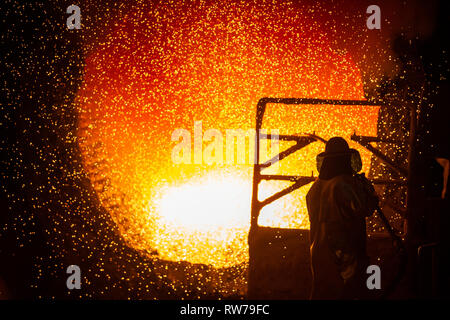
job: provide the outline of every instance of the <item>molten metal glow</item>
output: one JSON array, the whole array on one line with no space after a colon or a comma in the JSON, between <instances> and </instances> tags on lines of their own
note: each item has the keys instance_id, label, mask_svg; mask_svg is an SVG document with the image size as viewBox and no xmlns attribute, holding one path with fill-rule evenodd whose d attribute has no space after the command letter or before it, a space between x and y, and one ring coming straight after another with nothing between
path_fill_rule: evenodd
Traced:
<instances>
[{"instance_id":1,"label":"molten metal glow","mask_svg":"<svg viewBox=\"0 0 450 320\"><path fill-rule=\"evenodd\" d=\"M165 254L165 259L176 260L186 260L195 263L206 263L218 266L230 266L238 262L245 261L246 257L245 245L249 224L250 201L251 197L251 179L239 178L239 170L233 175L225 176L219 172L214 172L201 176L179 186L162 188L160 199L156 201L157 223L160 227L154 235L154 248L173 248ZM268 218L262 219L261 224L276 225L282 225L290 219L282 219L283 215L293 218L292 214L295 210L295 198L291 195L283 198L268 208L266 214ZM278 190L274 185L265 188L261 195L263 199ZM299 227L302 223L301 219L296 219L291 225ZM192 254L194 247L198 248L195 255ZM155 213L149 210L149 215L153 216ZM307 226L306 219L302 225Z\"/></svg>"},{"instance_id":2,"label":"molten metal glow","mask_svg":"<svg viewBox=\"0 0 450 320\"><path fill-rule=\"evenodd\" d=\"M246 214L251 209L248 205L248 200L251 195L249 187L248 181L242 179L230 178L222 178L217 175L212 175L208 177L203 177L196 183L186 183L181 186L169 188L164 194L161 200L158 212L166 224L172 224L176 227L184 227L191 230L196 230L204 232L219 230L226 226L245 226L248 222Z\"/></svg>"},{"instance_id":3,"label":"molten metal glow","mask_svg":"<svg viewBox=\"0 0 450 320\"><path fill-rule=\"evenodd\" d=\"M226 266L232 261L241 261L245 255L243 251L234 249L241 246L241 241L245 241L248 227L248 221L250 186L247 180L234 177L222 177L218 174L208 174L178 186L163 188L161 197L157 202L158 228L154 238L154 246L158 248L172 248L163 255L170 260L184 260L196 263L205 263L213 265Z\"/></svg>"},{"instance_id":4,"label":"molten metal glow","mask_svg":"<svg viewBox=\"0 0 450 320\"><path fill-rule=\"evenodd\" d=\"M223 164L173 164L170 152L178 142L171 141L171 133L178 128L184 128L192 133L194 121L203 121L203 131L214 128L225 134L225 129L253 129L257 99L265 96L364 99L359 71L348 54L331 50L326 33L322 32L319 23L308 18L308 13L290 3L260 4L245 1L239 4L226 2L218 6L200 2L199 6L143 5L127 15L110 31L110 36L93 51L87 60L84 85L78 95L80 110L79 140L86 169L101 201L116 222L125 241L134 248L167 260L209 264L217 268L245 264L248 259L247 236L250 212L252 165ZM269 106L264 127L277 130L284 134L314 131L325 138L340 134L348 139L355 129L358 134L376 135L377 108L322 106ZM293 228L309 228L304 199L308 185L272 204L263 210L259 223L263 225ZM286 159L273 173L310 175L315 172L315 155L323 149L323 144L315 143ZM283 183L262 184L260 199L265 198L287 185ZM362 152L365 171L370 166L369 153ZM281 151L289 145L280 143Z\"/></svg>"}]
</instances>

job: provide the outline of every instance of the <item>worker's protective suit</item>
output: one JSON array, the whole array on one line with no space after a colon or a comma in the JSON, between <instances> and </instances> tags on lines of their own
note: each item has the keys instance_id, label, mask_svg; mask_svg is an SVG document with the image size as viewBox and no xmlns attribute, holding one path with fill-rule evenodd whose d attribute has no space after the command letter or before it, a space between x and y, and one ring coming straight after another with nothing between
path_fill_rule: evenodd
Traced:
<instances>
[{"instance_id":1,"label":"worker's protective suit","mask_svg":"<svg viewBox=\"0 0 450 320\"><path fill-rule=\"evenodd\" d=\"M318 156L322 156L323 160L319 172L319 177L314 183L308 193L306 199L310 222L311 262L313 276L312 299L354 299L365 297L368 259L366 252L366 227L365 218L373 213L377 202L373 189L364 182L354 176L356 170L352 168L352 154L358 151L349 148L344 139L340 138L331 138L327 144L326 151ZM328 146L330 142L339 145L335 150Z\"/></svg>"}]
</instances>

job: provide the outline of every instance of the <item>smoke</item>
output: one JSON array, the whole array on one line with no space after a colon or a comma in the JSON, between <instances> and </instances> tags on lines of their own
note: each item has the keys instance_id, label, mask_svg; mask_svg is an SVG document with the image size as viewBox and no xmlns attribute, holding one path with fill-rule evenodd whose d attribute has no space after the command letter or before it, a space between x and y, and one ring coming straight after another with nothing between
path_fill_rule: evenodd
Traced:
<instances>
[{"instance_id":1,"label":"smoke","mask_svg":"<svg viewBox=\"0 0 450 320\"><path fill-rule=\"evenodd\" d=\"M419 56L417 47L433 37L440 26L439 12L448 12L441 8L444 3L437 0L423 1L404 1L396 0L372 2L372 1L343 0L339 1L330 1L325 4L305 4L305 0L298 2L300 8L314 7L315 10L311 10L315 20L322 24L329 33L332 48L336 51L350 54L360 69L366 93L375 90L382 80L395 78L404 67L406 59L413 59ZM374 4L379 5L381 12L381 30L368 30L366 23L367 19L371 14L366 13L368 7Z\"/></svg>"},{"instance_id":2,"label":"smoke","mask_svg":"<svg viewBox=\"0 0 450 320\"><path fill-rule=\"evenodd\" d=\"M338 50L345 50L350 54L360 69L366 94L370 96L370 92L375 91L383 79L394 79L413 59L417 65L417 61L420 57L419 47L433 37L439 27L440 2L436 0L424 1L402 1L398 0L380 1L376 3L381 9L381 30L369 30L366 25L366 20L371 15L366 13L367 8L373 1L351 1L334 1L329 3L333 6L327 9L337 13L332 22L328 21L328 25L335 23L330 29L334 31L333 40L333 49Z\"/></svg>"}]
</instances>

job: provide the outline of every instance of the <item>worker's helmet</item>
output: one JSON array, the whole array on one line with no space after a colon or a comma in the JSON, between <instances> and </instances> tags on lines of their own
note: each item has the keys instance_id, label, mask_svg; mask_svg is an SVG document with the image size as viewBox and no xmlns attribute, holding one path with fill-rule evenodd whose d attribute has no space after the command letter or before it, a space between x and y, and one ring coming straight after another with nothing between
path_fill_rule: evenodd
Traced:
<instances>
[{"instance_id":1,"label":"worker's helmet","mask_svg":"<svg viewBox=\"0 0 450 320\"><path fill-rule=\"evenodd\" d=\"M322 166L323 160L328 157L337 157L348 154L351 155L351 167L355 173L359 172L362 168L362 163L361 159L360 154L356 149L349 148L348 144L344 138L338 137L333 137L326 142L325 151L317 155L316 160L317 169L319 173Z\"/></svg>"}]
</instances>

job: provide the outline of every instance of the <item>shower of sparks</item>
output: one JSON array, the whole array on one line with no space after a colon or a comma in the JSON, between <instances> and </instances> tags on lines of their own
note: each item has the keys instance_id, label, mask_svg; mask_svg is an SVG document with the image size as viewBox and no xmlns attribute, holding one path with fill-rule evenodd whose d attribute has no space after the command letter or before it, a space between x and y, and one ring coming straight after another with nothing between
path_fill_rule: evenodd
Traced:
<instances>
[{"instance_id":1,"label":"shower of sparks","mask_svg":"<svg viewBox=\"0 0 450 320\"><path fill-rule=\"evenodd\" d=\"M89 290L73 293L84 297L159 298L244 297L246 290L248 255L247 237L250 221L252 164L174 164L171 155L176 143L170 138L175 129L187 129L194 142L194 123L202 120L202 133L215 128L225 137L227 129L241 129L247 132L255 127L256 102L263 97L293 97L364 100L362 77L355 58L364 63L365 80L377 89L382 75L393 78L398 70L385 67L396 58L385 43L371 49L366 32L364 16L356 13L348 17L352 4L328 4L332 10L316 1L170 1L117 2L111 10L101 2L87 1L81 3L82 29L68 31L64 22L66 3L55 0L51 9L42 4L12 4L11 12L28 24L27 28L7 23L8 31L1 37L15 43L3 58L12 83L21 89L6 89L7 96L15 99L11 106L0 106L7 111L2 123L17 129L5 167L18 187L8 194L8 209L12 212L2 230L3 234L12 231L18 248L29 246L37 239L48 246L33 258L34 289L40 282L64 275L65 263L85 263ZM370 154L349 140L352 133L403 141L400 147L381 144L376 146L399 163L406 165L406 143L408 132L408 109L405 103L410 84L400 73L396 79L400 88L388 88L390 107L304 106L268 105L263 125L266 130L276 129L281 134L314 133L326 139L337 135L345 137L351 146L360 150L363 160L363 171L388 180L392 173L384 165L371 166ZM309 184L264 208L259 218L260 226L309 229L305 199ZM270 173L316 176L315 157L325 146L317 141L283 160L277 167L266 169ZM286 187L288 183L263 181L258 198L263 199ZM404 189L396 188L392 193L400 199L396 207L403 208ZM83 83L73 103L77 82L82 78ZM85 62L83 77L75 71ZM280 141L280 151L290 145ZM352 55L343 48L352 47ZM366 12L361 6L356 12ZM36 37L27 36L32 30ZM204 141L203 149L211 143Z\"/></svg>"},{"instance_id":2,"label":"shower of sparks","mask_svg":"<svg viewBox=\"0 0 450 320\"><path fill-rule=\"evenodd\" d=\"M212 4L202 1L194 6L168 3L161 5L143 5L130 12L110 32L106 41L95 48L87 60L83 89L77 94L80 111L79 139L86 165L103 205L107 207L129 245L145 252L157 252L161 259L208 264L218 268L244 264L248 261L247 234L249 226L252 165L173 164L170 152L176 143L171 141L171 133L178 128L185 128L193 134L193 121L202 121L204 131L211 128L218 129L225 137L225 129L254 129L255 107L260 97L309 97L343 99L364 99L359 71L348 53L333 51L318 22L308 18L308 13L290 3L245 2ZM355 130L358 134L376 135L377 108L322 106L269 106L265 126L286 133L315 132L325 138L340 134L348 139ZM293 228L310 228L304 201L307 186L267 207L261 214L260 225ZM323 149L323 144L316 143L287 159L278 168L278 172L309 175L315 170L315 155ZM262 199L280 189L282 184L269 184L263 188ZM369 167L369 154L363 153L365 169Z\"/></svg>"}]
</instances>

